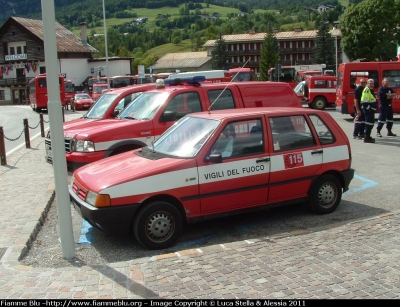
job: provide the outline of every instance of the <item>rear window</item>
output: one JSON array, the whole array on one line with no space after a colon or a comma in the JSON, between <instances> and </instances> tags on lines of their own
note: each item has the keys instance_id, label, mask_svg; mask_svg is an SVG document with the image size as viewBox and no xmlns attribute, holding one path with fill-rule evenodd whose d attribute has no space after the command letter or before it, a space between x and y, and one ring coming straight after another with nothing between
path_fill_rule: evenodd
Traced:
<instances>
[{"instance_id":1,"label":"rear window","mask_svg":"<svg viewBox=\"0 0 400 307\"><path fill-rule=\"evenodd\" d=\"M222 90L212 90L208 91L208 94L209 100L212 106L211 110L217 110L234 109L235 105L233 97L231 90L227 89L226 90L222 92Z\"/></svg>"}]
</instances>

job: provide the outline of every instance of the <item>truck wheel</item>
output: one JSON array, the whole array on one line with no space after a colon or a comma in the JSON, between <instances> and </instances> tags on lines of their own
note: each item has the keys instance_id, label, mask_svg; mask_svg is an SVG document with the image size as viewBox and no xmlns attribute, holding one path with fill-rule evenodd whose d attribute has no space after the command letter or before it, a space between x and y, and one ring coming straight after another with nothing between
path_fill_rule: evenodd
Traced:
<instances>
[{"instance_id":1,"label":"truck wheel","mask_svg":"<svg viewBox=\"0 0 400 307\"><path fill-rule=\"evenodd\" d=\"M323 175L315 181L310 190L309 194L310 198L308 204L309 208L316 213L321 214L326 214L335 211L341 201L342 191L341 185L339 181L336 176L330 175Z\"/></svg>"},{"instance_id":2,"label":"truck wheel","mask_svg":"<svg viewBox=\"0 0 400 307\"><path fill-rule=\"evenodd\" d=\"M317 97L316 100L315 98L312 104L313 109L324 110L326 108L327 104L327 102L325 98L321 97Z\"/></svg>"},{"instance_id":3,"label":"truck wheel","mask_svg":"<svg viewBox=\"0 0 400 307\"><path fill-rule=\"evenodd\" d=\"M135 237L141 245L150 249L162 249L171 246L178 238L182 230L182 217L178 209L169 203L162 201L155 201L144 206L138 213L134 221L133 229Z\"/></svg>"}]
</instances>

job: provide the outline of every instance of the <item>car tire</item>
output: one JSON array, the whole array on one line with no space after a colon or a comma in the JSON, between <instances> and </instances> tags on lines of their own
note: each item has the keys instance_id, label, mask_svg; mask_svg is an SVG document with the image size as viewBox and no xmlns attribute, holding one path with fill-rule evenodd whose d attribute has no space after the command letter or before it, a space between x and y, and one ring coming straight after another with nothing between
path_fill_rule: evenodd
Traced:
<instances>
[{"instance_id":1,"label":"car tire","mask_svg":"<svg viewBox=\"0 0 400 307\"><path fill-rule=\"evenodd\" d=\"M324 110L326 108L327 104L327 102L325 98L321 97L317 97L316 100L315 98L312 104L312 108L315 109L320 110Z\"/></svg>"},{"instance_id":2,"label":"car tire","mask_svg":"<svg viewBox=\"0 0 400 307\"><path fill-rule=\"evenodd\" d=\"M314 182L310 190L309 197L308 207L314 212L320 214L326 214L331 213L336 210L340 203L342 195L342 188L338 178L333 175L323 175Z\"/></svg>"},{"instance_id":3,"label":"car tire","mask_svg":"<svg viewBox=\"0 0 400 307\"><path fill-rule=\"evenodd\" d=\"M162 249L173 245L180 235L181 233L183 224L181 215L178 209L170 203L162 201L155 201L146 205L138 212L134 221L133 228L134 236L141 245L150 249Z\"/></svg>"}]
</instances>

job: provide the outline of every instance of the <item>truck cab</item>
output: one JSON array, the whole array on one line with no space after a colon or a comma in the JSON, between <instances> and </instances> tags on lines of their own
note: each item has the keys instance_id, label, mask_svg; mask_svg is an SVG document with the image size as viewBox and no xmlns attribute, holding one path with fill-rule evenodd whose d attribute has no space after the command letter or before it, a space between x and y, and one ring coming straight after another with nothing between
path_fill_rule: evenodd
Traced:
<instances>
[{"instance_id":1,"label":"truck cab","mask_svg":"<svg viewBox=\"0 0 400 307\"><path fill-rule=\"evenodd\" d=\"M318 76L305 76L305 80L299 83L294 90L296 94L304 104L307 104L310 108L322 110L328 107L335 105L336 95L336 89L337 79L335 76L327 75L320 75Z\"/></svg>"}]
</instances>

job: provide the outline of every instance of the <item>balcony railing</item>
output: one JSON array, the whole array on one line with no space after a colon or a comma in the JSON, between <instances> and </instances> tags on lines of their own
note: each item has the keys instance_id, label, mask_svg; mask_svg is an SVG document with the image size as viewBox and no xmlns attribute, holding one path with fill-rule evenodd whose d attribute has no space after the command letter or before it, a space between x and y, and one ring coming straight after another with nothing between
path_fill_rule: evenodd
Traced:
<instances>
[{"instance_id":1,"label":"balcony railing","mask_svg":"<svg viewBox=\"0 0 400 307\"><path fill-rule=\"evenodd\" d=\"M0 86L27 86L30 80L34 78L31 77L22 77L18 78L12 78L0 79Z\"/></svg>"},{"instance_id":2,"label":"balcony railing","mask_svg":"<svg viewBox=\"0 0 400 307\"><path fill-rule=\"evenodd\" d=\"M260 54L261 51L257 49L247 49L245 50L228 50L228 53L230 56L241 55L256 54Z\"/></svg>"},{"instance_id":3,"label":"balcony railing","mask_svg":"<svg viewBox=\"0 0 400 307\"><path fill-rule=\"evenodd\" d=\"M313 52L314 48L315 47L310 47L300 48L294 47L292 48L280 48L280 53L309 53Z\"/></svg>"}]
</instances>

